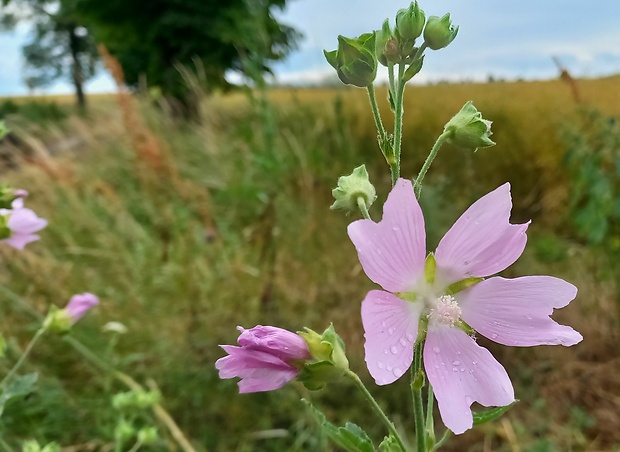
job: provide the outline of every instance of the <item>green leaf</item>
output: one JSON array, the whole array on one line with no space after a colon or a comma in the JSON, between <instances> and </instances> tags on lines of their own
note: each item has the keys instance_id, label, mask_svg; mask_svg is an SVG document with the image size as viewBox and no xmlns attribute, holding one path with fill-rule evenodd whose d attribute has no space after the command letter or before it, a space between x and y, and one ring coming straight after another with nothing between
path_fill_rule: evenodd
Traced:
<instances>
[{"instance_id":1,"label":"green leaf","mask_svg":"<svg viewBox=\"0 0 620 452\"><path fill-rule=\"evenodd\" d=\"M473 424L478 425L486 423L494 420L500 417L516 404L519 400L515 400L512 404L505 406L499 407L495 407L481 412L473 413Z\"/></svg>"},{"instance_id":2,"label":"green leaf","mask_svg":"<svg viewBox=\"0 0 620 452\"><path fill-rule=\"evenodd\" d=\"M324 433L335 443L340 447L350 452L374 452L374 445L366 433L357 424L347 422L344 427L338 427L328 421L322 412L312 405L309 401L302 399L314 417Z\"/></svg>"},{"instance_id":3,"label":"green leaf","mask_svg":"<svg viewBox=\"0 0 620 452\"><path fill-rule=\"evenodd\" d=\"M26 396L33 391L33 388L37 381L38 377L38 373L31 373L17 377L10 383L0 390L0 416L2 415L5 405L12 399Z\"/></svg>"},{"instance_id":4,"label":"green leaf","mask_svg":"<svg viewBox=\"0 0 620 452\"><path fill-rule=\"evenodd\" d=\"M422 56L411 63L409 67L406 70L403 76L403 80L407 81L411 80L414 76L420 72L422 68L424 60L424 56Z\"/></svg>"},{"instance_id":5,"label":"green leaf","mask_svg":"<svg viewBox=\"0 0 620 452\"><path fill-rule=\"evenodd\" d=\"M401 452L402 450L399 444L395 438L391 435L384 438L384 439L380 444L378 448L379 452Z\"/></svg>"}]
</instances>

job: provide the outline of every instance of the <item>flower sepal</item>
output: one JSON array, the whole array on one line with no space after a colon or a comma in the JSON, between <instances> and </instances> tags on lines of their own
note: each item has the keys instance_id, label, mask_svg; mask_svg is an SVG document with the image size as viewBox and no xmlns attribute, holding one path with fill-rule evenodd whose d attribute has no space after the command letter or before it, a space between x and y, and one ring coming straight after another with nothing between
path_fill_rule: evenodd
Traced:
<instances>
[{"instance_id":1,"label":"flower sepal","mask_svg":"<svg viewBox=\"0 0 620 452\"><path fill-rule=\"evenodd\" d=\"M517 403L520 401L518 399L508 405L504 406L495 407L479 412L473 412L473 425L479 425L495 420L503 415Z\"/></svg>"},{"instance_id":2,"label":"flower sepal","mask_svg":"<svg viewBox=\"0 0 620 452\"><path fill-rule=\"evenodd\" d=\"M331 51L323 51L328 62L337 72L338 77L343 83L364 88L372 84L376 78L377 66L377 60L375 54L375 32L363 34L357 38L347 38L343 36L338 36L338 49Z\"/></svg>"},{"instance_id":3,"label":"flower sepal","mask_svg":"<svg viewBox=\"0 0 620 452\"><path fill-rule=\"evenodd\" d=\"M43 328L47 331L54 333L61 334L66 334L70 331L73 321L66 309L61 309L54 305L52 305L48 314L45 319L43 323Z\"/></svg>"},{"instance_id":4,"label":"flower sepal","mask_svg":"<svg viewBox=\"0 0 620 452\"><path fill-rule=\"evenodd\" d=\"M323 388L327 383L339 380L349 369L349 363L346 355L344 342L336 332L332 323L321 335L307 327L304 332L297 333L306 340L309 349L314 361L306 362L301 369L297 379L307 388L311 390L318 390Z\"/></svg>"}]
</instances>

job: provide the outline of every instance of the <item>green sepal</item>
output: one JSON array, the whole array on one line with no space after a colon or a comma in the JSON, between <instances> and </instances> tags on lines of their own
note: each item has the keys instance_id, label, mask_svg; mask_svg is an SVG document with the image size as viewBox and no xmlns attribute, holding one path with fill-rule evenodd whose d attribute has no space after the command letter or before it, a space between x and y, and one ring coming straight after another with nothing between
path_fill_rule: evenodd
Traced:
<instances>
[{"instance_id":1,"label":"green sepal","mask_svg":"<svg viewBox=\"0 0 620 452\"><path fill-rule=\"evenodd\" d=\"M453 295L459 292L480 282L485 278L475 277L471 277L454 283L448 286L445 291L446 295Z\"/></svg>"},{"instance_id":2,"label":"green sepal","mask_svg":"<svg viewBox=\"0 0 620 452\"><path fill-rule=\"evenodd\" d=\"M332 190L332 195L335 200L330 209L335 210L337 209L346 211L348 213L354 212L358 210L358 198L362 198L368 210L376 199L376 191L369 179L369 175L364 165L360 165L354 169L350 175L339 177L337 187Z\"/></svg>"},{"instance_id":3,"label":"green sepal","mask_svg":"<svg viewBox=\"0 0 620 452\"><path fill-rule=\"evenodd\" d=\"M383 22L381 30L375 31L376 38L375 43L375 52L378 62L385 66L388 66L389 62L396 63L400 61L399 48L398 42L393 33L389 24L389 20L387 19Z\"/></svg>"},{"instance_id":4,"label":"green sepal","mask_svg":"<svg viewBox=\"0 0 620 452\"><path fill-rule=\"evenodd\" d=\"M477 412L473 413L473 425L478 425L486 423L494 420L500 417L515 405L520 400L516 400L509 405L500 407L495 407L481 412Z\"/></svg>"},{"instance_id":5,"label":"green sepal","mask_svg":"<svg viewBox=\"0 0 620 452\"><path fill-rule=\"evenodd\" d=\"M402 9L397 12L395 22L396 22L395 31L399 39L411 41L415 41L422 33L426 20L425 13L419 7L417 1L411 3L409 7L405 9Z\"/></svg>"},{"instance_id":6,"label":"green sepal","mask_svg":"<svg viewBox=\"0 0 620 452\"><path fill-rule=\"evenodd\" d=\"M334 57L333 52L325 52L325 55L331 65L336 69L338 76L343 83L359 87L366 87L372 84L376 77L377 65L377 60L375 54L376 41L375 40L375 32L364 34L355 39L342 36L338 36L338 48Z\"/></svg>"},{"instance_id":7,"label":"green sepal","mask_svg":"<svg viewBox=\"0 0 620 452\"><path fill-rule=\"evenodd\" d=\"M489 138L492 134L491 127L492 122L483 118L481 113L476 108L470 100L462 108L444 127L444 131L449 133L448 141L457 146L475 151L479 148L494 146L496 144Z\"/></svg>"},{"instance_id":8,"label":"green sepal","mask_svg":"<svg viewBox=\"0 0 620 452\"><path fill-rule=\"evenodd\" d=\"M337 57L338 52L337 50L329 51L324 50L324 54L327 61L334 69L338 70L338 66Z\"/></svg>"},{"instance_id":9,"label":"green sepal","mask_svg":"<svg viewBox=\"0 0 620 452\"><path fill-rule=\"evenodd\" d=\"M421 71L423 64L424 60L424 56L421 56L412 62L409 66L404 73L403 78L404 81L408 81Z\"/></svg>"},{"instance_id":10,"label":"green sepal","mask_svg":"<svg viewBox=\"0 0 620 452\"><path fill-rule=\"evenodd\" d=\"M430 16L427 21L424 31L424 39L427 47L433 50L438 50L447 46L454 40L458 33L459 27L454 27L450 19L450 14L448 13L440 18L437 16Z\"/></svg>"},{"instance_id":11,"label":"green sepal","mask_svg":"<svg viewBox=\"0 0 620 452\"><path fill-rule=\"evenodd\" d=\"M315 391L323 389L328 383L339 380L344 374L343 370L338 368L332 363L328 361L308 362L301 369L296 379L301 382L308 390Z\"/></svg>"},{"instance_id":12,"label":"green sepal","mask_svg":"<svg viewBox=\"0 0 620 452\"><path fill-rule=\"evenodd\" d=\"M434 284L436 275L436 260L433 253L430 253L427 257L425 263L424 271L425 279L428 284Z\"/></svg>"},{"instance_id":13,"label":"green sepal","mask_svg":"<svg viewBox=\"0 0 620 452\"><path fill-rule=\"evenodd\" d=\"M353 423L347 422L344 427L338 427L328 421L323 413L313 406L309 401L302 399L302 402L305 403L322 430L335 444L349 452L374 452L375 448L369 437L362 428Z\"/></svg>"},{"instance_id":14,"label":"green sepal","mask_svg":"<svg viewBox=\"0 0 620 452\"><path fill-rule=\"evenodd\" d=\"M0 415L1 417L7 403L13 399L24 397L32 392L38 379L38 373L31 373L17 377L0 389Z\"/></svg>"},{"instance_id":15,"label":"green sepal","mask_svg":"<svg viewBox=\"0 0 620 452\"><path fill-rule=\"evenodd\" d=\"M385 437L378 447L379 452L403 452L397 440L391 435Z\"/></svg>"}]
</instances>

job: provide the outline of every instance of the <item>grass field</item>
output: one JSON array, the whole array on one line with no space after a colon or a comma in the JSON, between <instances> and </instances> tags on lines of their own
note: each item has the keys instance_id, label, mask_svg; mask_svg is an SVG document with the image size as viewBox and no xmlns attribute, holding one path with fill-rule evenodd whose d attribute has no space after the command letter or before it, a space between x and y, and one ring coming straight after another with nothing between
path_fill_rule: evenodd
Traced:
<instances>
[{"instance_id":1,"label":"grass field","mask_svg":"<svg viewBox=\"0 0 620 452\"><path fill-rule=\"evenodd\" d=\"M298 399L311 397L335 423L351 418L379 438L384 432L352 387L342 384L311 394L295 383L277 392L239 396L234 381L219 381L213 362L223 354L217 345L235 341L237 325L273 324L296 331L305 326L322 331L331 321L346 342L351 363L406 433L411 432L407 381L380 388L373 385L363 363L363 338L359 313L360 302L372 285L363 273L345 230L352 218L328 209L336 179L365 162L380 197L370 214L377 220L390 185L389 172L377 149L373 122L363 90L331 89L271 89L268 109L238 93L201 98L201 121L188 124L141 100L138 109L92 98L93 111L85 117L71 114L58 123L33 124L18 115L6 118L21 144L0 144L2 152L21 153L19 167L3 169L5 182L30 191L29 205L50 222L40 241L21 252L1 247L0 330L9 342L8 356L0 365L8 367L38 327L37 313L45 314L51 302L62 306L73 293L88 291L99 295L103 303L77 326L71 334L142 384L151 378L161 390L163 404L198 450L236 451L331 450ZM447 451L620 451L620 352L618 347L618 289L606 249L590 246L574 231L569 208L572 181L563 164L567 146L561 130L578 118L570 90L561 81L412 86L406 92L402 175L414 176L443 125L469 99L493 122L495 147L473 153L445 146L427 177L422 195L430 249L470 202L508 180L513 185L513 222L532 220L526 252L504 275L550 274L567 279L579 288L578 298L554 317L583 333L584 342L570 349L555 347L512 349L481 341L507 368L521 402L500 420L450 440ZM11 448L26 439L57 442L71 450L110 450L118 417L111 404L112 395L127 388L85 361L61 338L48 336L33 353L27 369L40 372L38 392L4 413L1 436ZM620 77L577 81L584 101L608 115L620 117ZM159 427L161 439L151 450L169 450L175 444L164 425L146 416ZM100 330L109 320L125 323L129 333L116 337Z\"/></svg>"}]
</instances>

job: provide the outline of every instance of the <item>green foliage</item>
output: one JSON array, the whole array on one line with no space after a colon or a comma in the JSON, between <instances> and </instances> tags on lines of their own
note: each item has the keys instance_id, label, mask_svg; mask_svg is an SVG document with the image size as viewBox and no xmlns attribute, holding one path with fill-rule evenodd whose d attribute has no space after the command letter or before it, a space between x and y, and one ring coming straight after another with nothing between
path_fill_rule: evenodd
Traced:
<instances>
[{"instance_id":1,"label":"green foliage","mask_svg":"<svg viewBox=\"0 0 620 452\"><path fill-rule=\"evenodd\" d=\"M497 419L500 417L513 407L518 401L518 400L509 405L505 406L496 407L479 412L473 412L473 425L480 425Z\"/></svg>"},{"instance_id":2,"label":"green foliage","mask_svg":"<svg viewBox=\"0 0 620 452\"><path fill-rule=\"evenodd\" d=\"M38 373L31 373L25 375L14 377L12 381L6 382L4 384L0 389L0 416L2 416L6 406L12 400L24 397L31 393L34 389L34 387L38 379Z\"/></svg>"},{"instance_id":3,"label":"green foliage","mask_svg":"<svg viewBox=\"0 0 620 452\"><path fill-rule=\"evenodd\" d=\"M338 427L329 422L324 415L307 400L303 400L307 407L311 412L322 429L332 441L345 450L351 452L374 452L374 447L368 435L357 425L353 423L347 422L344 427Z\"/></svg>"},{"instance_id":4,"label":"green foliage","mask_svg":"<svg viewBox=\"0 0 620 452\"><path fill-rule=\"evenodd\" d=\"M610 250L620 251L620 127L617 120L593 108L580 109L578 123L565 127L564 135L567 148L565 162L572 178L570 207L572 211L572 220L579 235L593 245L604 245Z\"/></svg>"}]
</instances>

